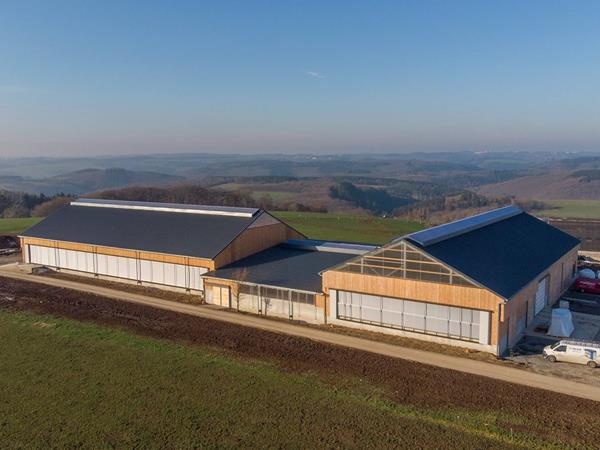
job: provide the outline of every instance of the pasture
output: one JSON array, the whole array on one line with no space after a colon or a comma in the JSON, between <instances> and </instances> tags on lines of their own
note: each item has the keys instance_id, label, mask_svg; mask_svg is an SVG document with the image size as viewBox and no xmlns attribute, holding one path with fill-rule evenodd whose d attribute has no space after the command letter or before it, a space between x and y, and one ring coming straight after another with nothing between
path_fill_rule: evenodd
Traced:
<instances>
[{"instance_id":1,"label":"pasture","mask_svg":"<svg viewBox=\"0 0 600 450\"><path fill-rule=\"evenodd\" d=\"M535 212L536 215L541 216L563 218L600 219L600 200L550 200L544 202L552 206L553 208Z\"/></svg>"},{"instance_id":2,"label":"pasture","mask_svg":"<svg viewBox=\"0 0 600 450\"><path fill-rule=\"evenodd\" d=\"M422 224L396 219L390 219L368 216L345 214L338 214L303 212L278 211L271 213L284 221L311 239L335 240L365 243L382 244L396 237L419 230L423 228Z\"/></svg>"},{"instance_id":3,"label":"pasture","mask_svg":"<svg viewBox=\"0 0 600 450\"><path fill-rule=\"evenodd\" d=\"M6 234L15 235L21 233L41 220L41 218L35 217L29 218L0 218L0 234Z\"/></svg>"}]
</instances>

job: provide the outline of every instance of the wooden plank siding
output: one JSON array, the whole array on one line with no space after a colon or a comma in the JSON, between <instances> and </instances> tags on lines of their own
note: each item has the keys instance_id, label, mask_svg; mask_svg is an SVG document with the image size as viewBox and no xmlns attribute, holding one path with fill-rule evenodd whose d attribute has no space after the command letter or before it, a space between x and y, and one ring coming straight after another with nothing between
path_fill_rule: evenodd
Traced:
<instances>
[{"instance_id":1,"label":"wooden plank siding","mask_svg":"<svg viewBox=\"0 0 600 450\"><path fill-rule=\"evenodd\" d=\"M92 245L75 243L71 242L56 241L37 238L21 237L21 244L23 251L23 258L25 258L25 253L26 245L33 245L68 250L72 250L93 253L114 256L118 256L144 260L177 264L206 268L209 270L214 270L214 262L209 259L198 258L149 252Z\"/></svg>"},{"instance_id":2,"label":"wooden plank siding","mask_svg":"<svg viewBox=\"0 0 600 450\"><path fill-rule=\"evenodd\" d=\"M531 323L534 317L534 310L535 298L539 282L545 277L549 275L548 296L548 304L553 305L569 287L572 281L572 277L573 265L576 264L578 249L576 248L564 256L533 280L510 300L506 305L505 320L500 323L500 336L504 336L508 331L508 338L509 346L514 345L518 337L517 328L518 320L525 314L527 314L527 326Z\"/></svg>"},{"instance_id":3,"label":"wooden plank siding","mask_svg":"<svg viewBox=\"0 0 600 450\"><path fill-rule=\"evenodd\" d=\"M305 236L293 229L284 223L280 223L251 228L246 229L239 235L224 249L214 259L215 268L223 267L231 263L291 239L305 239Z\"/></svg>"}]
</instances>

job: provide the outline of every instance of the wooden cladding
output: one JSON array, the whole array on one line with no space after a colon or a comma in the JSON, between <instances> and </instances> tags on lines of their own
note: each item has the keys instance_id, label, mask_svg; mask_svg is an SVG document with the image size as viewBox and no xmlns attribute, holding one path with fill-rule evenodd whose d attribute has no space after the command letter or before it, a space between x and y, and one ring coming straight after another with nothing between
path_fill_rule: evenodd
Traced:
<instances>
[{"instance_id":1,"label":"wooden cladding","mask_svg":"<svg viewBox=\"0 0 600 450\"><path fill-rule=\"evenodd\" d=\"M518 321L526 314L526 326L531 323L535 315L535 299L538 285L542 278L549 276L548 295L548 304L554 304L560 297L570 286L574 280L573 267L576 266L578 249L574 249L556 262L546 271L542 273L519 292L507 303L503 309L503 317L501 317L500 330L501 335L508 333L511 342L515 339ZM510 316L510 323L506 318Z\"/></svg>"},{"instance_id":2,"label":"wooden cladding","mask_svg":"<svg viewBox=\"0 0 600 450\"><path fill-rule=\"evenodd\" d=\"M282 222L275 224L252 228L247 228L237 237L215 258L214 263L216 268L222 267L233 262L241 259L266 249L290 239L303 239L305 237Z\"/></svg>"},{"instance_id":3,"label":"wooden cladding","mask_svg":"<svg viewBox=\"0 0 600 450\"><path fill-rule=\"evenodd\" d=\"M334 271L325 271L323 275L323 285L326 293L331 289L365 293L390 297L415 300L431 303L442 304L491 311L497 311L497 304L503 301L500 297L487 290L475 287L452 285L399 278Z\"/></svg>"},{"instance_id":4,"label":"wooden cladding","mask_svg":"<svg viewBox=\"0 0 600 450\"><path fill-rule=\"evenodd\" d=\"M24 250L26 245L35 245L45 247L79 251L113 256L117 256L144 260L161 262L206 268L210 270L214 270L214 262L208 259L188 257L185 256L171 255L142 251L115 248L67 242L47 240L38 238L33 238L23 237L20 242Z\"/></svg>"}]
</instances>

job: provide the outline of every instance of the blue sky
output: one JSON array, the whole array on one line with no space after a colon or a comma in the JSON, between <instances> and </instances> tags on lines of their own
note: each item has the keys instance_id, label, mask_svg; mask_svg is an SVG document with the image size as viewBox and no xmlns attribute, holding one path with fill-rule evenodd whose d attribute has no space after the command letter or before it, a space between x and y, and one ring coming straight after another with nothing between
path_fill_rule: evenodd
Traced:
<instances>
[{"instance_id":1,"label":"blue sky","mask_svg":"<svg viewBox=\"0 0 600 450\"><path fill-rule=\"evenodd\" d=\"M475 150L600 150L600 1L360 1L237 1L193 2L59 1L0 1L0 156L37 155L79 155L165 152L294 152L313 153Z\"/></svg>"}]
</instances>

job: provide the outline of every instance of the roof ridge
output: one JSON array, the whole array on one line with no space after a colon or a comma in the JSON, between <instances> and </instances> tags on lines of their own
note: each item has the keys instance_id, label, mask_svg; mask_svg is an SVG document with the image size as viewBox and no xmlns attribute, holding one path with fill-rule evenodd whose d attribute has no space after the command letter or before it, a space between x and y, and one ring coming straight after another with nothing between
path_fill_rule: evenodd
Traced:
<instances>
[{"instance_id":1,"label":"roof ridge","mask_svg":"<svg viewBox=\"0 0 600 450\"><path fill-rule=\"evenodd\" d=\"M397 239L407 238L417 243L422 246L427 246L485 227L505 220L520 214L524 213L524 211L512 205L494 209L436 226L412 233Z\"/></svg>"},{"instance_id":2,"label":"roof ridge","mask_svg":"<svg viewBox=\"0 0 600 450\"><path fill-rule=\"evenodd\" d=\"M216 215L238 217L252 217L262 210L258 208L235 207L208 205L173 203L136 201L120 200L81 198L71 202L71 206L86 207L96 207L120 209L139 210L181 213L194 214Z\"/></svg>"}]
</instances>

